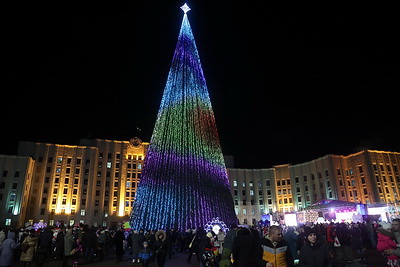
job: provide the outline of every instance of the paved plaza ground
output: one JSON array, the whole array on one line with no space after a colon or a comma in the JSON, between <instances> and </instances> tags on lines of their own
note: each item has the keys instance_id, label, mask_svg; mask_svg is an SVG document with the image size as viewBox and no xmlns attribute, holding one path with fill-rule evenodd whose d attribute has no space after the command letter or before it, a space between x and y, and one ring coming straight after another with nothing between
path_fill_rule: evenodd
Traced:
<instances>
[{"instance_id":1,"label":"paved plaza ground","mask_svg":"<svg viewBox=\"0 0 400 267\"><path fill-rule=\"evenodd\" d=\"M141 264L132 264L129 254L125 254L122 262L117 262L114 256L110 254L110 257L103 261L95 261L92 263L82 263L81 266L94 267L106 267L110 266L121 267L141 267ZM167 259L164 267L199 267L200 265L197 261L195 255L193 255L192 260L190 264L186 262L187 256L188 258L188 253L178 253L172 255L171 259ZM366 252L367 261L363 264L358 266L369 267L382 267L386 266L386 259L378 252L376 250L368 249ZM49 259L45 264L44 267L61 267L62 263L59 261ZM23 263L19 262L15 262L12 267L24 267ZM157 267L157 263L153 262L150 265L150 267ZM34 262L28 267L32 267L36 266L36 262ZM355 266L353 265L343 265L343 267L348 266ZM71 264L68 265L71 266Z\"/></svg>"}]
</instances>

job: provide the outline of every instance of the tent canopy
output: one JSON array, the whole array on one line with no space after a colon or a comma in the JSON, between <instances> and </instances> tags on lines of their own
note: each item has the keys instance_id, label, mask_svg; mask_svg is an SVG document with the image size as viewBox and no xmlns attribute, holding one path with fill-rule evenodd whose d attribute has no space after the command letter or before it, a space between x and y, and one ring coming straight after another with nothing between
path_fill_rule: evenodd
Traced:
<instances>
[{"instance_id":1,"label":"tent canopy","mask_svg":"<svg viewBox=\"0 0 400 267\"><path fill-rule=\"evenodd\" d=\"M344 201L338 200L324 199L309 206L304 209L307 210L326 209L334 208L345 207L355 207L357 204L361 204L360 203Z\"/></svg>"}]
</instances>

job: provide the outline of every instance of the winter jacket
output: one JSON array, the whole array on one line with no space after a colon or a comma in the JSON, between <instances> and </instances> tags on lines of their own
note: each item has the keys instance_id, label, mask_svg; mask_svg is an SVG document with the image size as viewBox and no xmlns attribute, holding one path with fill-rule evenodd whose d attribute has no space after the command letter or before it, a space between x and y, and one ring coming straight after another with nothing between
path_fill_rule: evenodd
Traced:
<instances>
[{"instance_id":1,"label":"winter jacket","mask_svg":"<svg viewBox=\"0 0 400 267\"><path fill-rule=\"evenodd\" d=\"M154 254L158 256L162 255L163 257L164 255L166 256L169 250L169 248L166 238L167 240L167 236L165 232L166 231L160 230L158 231L157 231L155 236L156 240L155 244L154 245L154 249L155 253ZM159 236L162 235L162 237L160 240Z\"/></svg>"},{"instance_id":2,"label":"winter jacket","mask_svg":"<svg viewBox=\"0 0 400 267\"><path fill-rule=\"evenodd\" d=\"M231 262L231 257L230 259L231 254L230 249L225 249L224 247L223 253L221 255L221 259L219 263L219 267L231 267L234 265Z\"/></svg>"},{"instance_id":3,"label":"winter jacket","mask_svg":"<svg viewBox=\"0 0 400 267\"><path fill-rule=\"evenodd\" d=\"M72 234L72 232L71 230L67 230L64 239L64 255L66 256L70 256L71 254L72 249L76 246L75 240Z\"/></svg>"},{"instance_id":4,"label":"winter jacket","mask_svg":"<svg viewBox=\"0 0 400 267\"><path fill-rule=\"evenodd\" d=\"M0 266L11 266L13 262L15 249L19 246L19 244L15 242L15 233L13 232L8 232L7 237L7 239L5 239L0 247Z\"/></svg>"},{"instance_id":5,"label":"winter jacket","mask_svg":"<svg viewBox=\"0 0 400 267\"><path fill-rule=\"evenodd\" d=\"M6 237L4 230L1 230L0 233L0 247L1 245L5 239Z\"/></svg>"},{"instance_id":6,"label":"winter jacket","mask_svg":"<svg viewBox=\"0 0 400 267\"><path fill-rule=\"evenodd\" d=\"M303 247L301 248L300 253L300 257L299 261L300 267L323 267L328 266L330 265L329 248L328 244L323 240L325 239L320 238L319 240L318 238L316 242L312 247L310 241L306 240Z\"/></svg>"},{"instance_id":7,"label":"winter jacket","mask_svg":"<svg viewBox=\"0 0 400 267\"><path fill-rule=\"evenodd\" d=\"M224 247L230 249L232 248L233 241L237 234L237 229L235 228L231 228L227 233L224 240Z\"/></svg>"},{"instance_id":8,"label":"winter jacket","mask_svg":"<svg viewBox=\"0 0 400 267\"><path fill-rule=\"evenodd\" d=\"M377 228L378 236L377 251L382 252L387 249L395 249L397 248L397 244L394 240L394 238L393 234L389 231L383 228ZM398 258L398 256L394 255L388 255L387 258L393 260L397 260Z\"/></svg>"},{"instance_id":9,"label":"winter jacket","mask_svg":"<svg viewBox=\"0 0 400 267\"><path fill-rule=\"evenodd\" d=\"M263 249L263 260L274 264L274 267L290 267L294 265L294 261L289 247L287 243L284 239L282 239L278 242L274 242L269 239L269 237L267 237L261 240L261 244Z\"/></svg>"},{"instance_id":10,"label":"winter jacket","mask_svg":"<svg viewBox=\"0 0 400 267\"><path fill-rule=\"evenodd\" d=\"M151 249L147 247L148 248L144 248L140 250L139 254L139 258L142 259L143 262L149 262L152 255Z\"/></svg>"},{"instance_id":11,"label":"winter jacket","mask_svg":"<svg viewBox=\"0 0 400 267\"><path fill-rule=\"evenodd\" d=\"M37 237L35 236L28 235L21 244L21 247L25 246L24 245L24 243L28 245L28 249L26 251L22 251L21 253L20 260L22 262L30 262L33 260L33 256L35 255L37 244Z\"/></svg>"},{"instance_id":12,"label":"winter jacket","mask_svg":"<svg viewBox=\"0 0 400 267\"><path fill-rule=\"evenodd\" d=\"M290 248L291 253L293 258L297 258L297 242L298 236L295 232L294 229L290 229L284 236L284 238L288 244Z\"/></svg>"},{"instance_id":13,"label":"winter jacket","mask_svg":"<svg viewBox=\"0 0 400 267\"><path fill-rule=\"evenodd\" d=\"M234 266L243 267L256 266L261 259L261 254L258 260L256 256L257 249L255 240L248 229L241 229L237 231L237 235L233 242L232 247L232 253L234 261Z\"/></svg>"},{"instance_id":14,"label":"winter jacket","mask_svg":"<svg viewBox=\"0 0 400 267\"><path fill-rule=\"evenodd\" d=\"M132 244L132 253L135 254L139 254L140 251L142 247L143 243L145 240L145 238L143 234L139 234L141 233L135 231L132 235L132 240L131 238Z\"/></svg>"}]
</instances>

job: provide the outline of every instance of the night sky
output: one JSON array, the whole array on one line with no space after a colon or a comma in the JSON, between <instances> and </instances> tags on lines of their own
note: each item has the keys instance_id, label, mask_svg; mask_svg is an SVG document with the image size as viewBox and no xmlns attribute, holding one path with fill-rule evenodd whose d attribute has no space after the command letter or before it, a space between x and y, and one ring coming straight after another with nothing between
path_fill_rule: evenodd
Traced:
<instances>
[{"instance_id":1,"label":"night sky","mask_svg":"<svg viewBox=\"0 0 400 267\"><path fill-rule=\"evenodd\" d=\"M395 8L390 6L330 6L310 7L302 6L258 7L250 2L221 0L217 1L186 2L192 9L188 14L205 74L224 154L234 156L236 168L268 168L279 164L304 162L329 154L349 154L365 148L400 152L399 113L398 70L396 77L398 46ZM179 7L183 5L183 1L132 1L128 4L104 3L59 3L10 6L6 11L3 38L3 75L0 129L1 133L0 154L16 154L18 141L35 141L65 144L78 144L81 137L127 140L138 135L144 142L150 140L175 47L183 15Z\"/></svg>"}]
</instances>

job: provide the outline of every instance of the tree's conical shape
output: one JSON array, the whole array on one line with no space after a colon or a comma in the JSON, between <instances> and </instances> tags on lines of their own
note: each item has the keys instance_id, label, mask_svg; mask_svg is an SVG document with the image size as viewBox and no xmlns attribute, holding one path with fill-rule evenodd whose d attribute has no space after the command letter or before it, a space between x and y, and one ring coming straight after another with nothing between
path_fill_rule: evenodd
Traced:
<instances>
[{"instance_id":1,"label":"tree's conical shape","mask_svg":"<svg viewBox=\"0 0 400 267\"><path fill-rule=\"evenodd\" d=\"M173 228L181 230L192 228L202 227L214 218L218 218L228 224L237 221L236 217L228 179L213 112L199 56L189 22L185 11L175 51L153 133L145 160L141 178L132 212L130 224L133 229L160 229Z\"/></svg>"}]
</instances>

